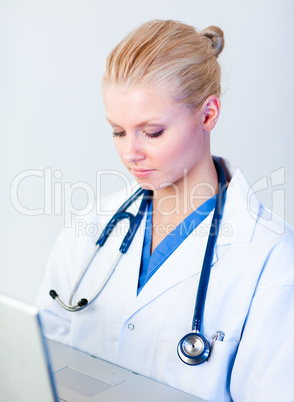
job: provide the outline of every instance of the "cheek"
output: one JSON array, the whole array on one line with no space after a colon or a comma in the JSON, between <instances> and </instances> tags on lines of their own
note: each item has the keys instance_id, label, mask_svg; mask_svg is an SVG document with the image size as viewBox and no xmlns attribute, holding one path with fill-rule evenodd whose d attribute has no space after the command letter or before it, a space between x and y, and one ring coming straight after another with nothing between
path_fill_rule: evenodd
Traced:
<instances>
[{"instance_id":1,"label":"cheek","mask_svg":"<svg viewBox=\"0 0 294 402\"><path fill-rule=\"evenodd\" d=\"M165 153L162 158L162 163L164 163L173 169L178 168L181 170L184 169L189 168L194 165L196 161L200 158L204 151L203 147L203 143L200 136L197 136L197 133L191 133L193 134L187 137L183 136L181 141L178 141L171 146L167 148Z\"/></svg>"},{"instance_id":2,"label":"cheek","mask_svg":"<svg viewBox=\"0 0 294 402\"><path fill-rule=\"evenodd\" d=\"M195 147L193 141L188 140L184 138L181 140L177 141L170 145L166 146L165 158L170 160L171 162L175 163L176 160L177 162L178 163L182 162L184 163L189 154L193 154L194 152Z\"/></svg>"}]
</instances>

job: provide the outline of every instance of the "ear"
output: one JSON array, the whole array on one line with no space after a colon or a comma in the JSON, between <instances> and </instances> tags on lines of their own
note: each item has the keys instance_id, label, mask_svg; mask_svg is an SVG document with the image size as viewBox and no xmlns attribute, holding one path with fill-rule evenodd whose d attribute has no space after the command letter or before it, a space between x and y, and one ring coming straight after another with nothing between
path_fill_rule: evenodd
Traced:
<instances>
[{"instance_id":1,"label":"ear","mask_svg":"<svg viewBox=\"0 0 294 402\"><path fill-rule=\"evenodd\" d=\"M203 104L202 108L203 124L203 129L208 132L210 132L215 126L218 120L220 113L221 105L220 101L218 97L214 95L212 95L207 98Z\"/></svg>"}]
</instances>

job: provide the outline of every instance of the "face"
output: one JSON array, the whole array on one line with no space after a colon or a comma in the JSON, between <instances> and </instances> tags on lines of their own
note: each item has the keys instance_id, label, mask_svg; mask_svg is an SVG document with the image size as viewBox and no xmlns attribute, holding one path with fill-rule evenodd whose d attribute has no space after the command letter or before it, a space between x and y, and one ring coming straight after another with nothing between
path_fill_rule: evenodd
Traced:
<instances>
[{"instance_id":1,"label":"face","mask_svg":"<svg viewBox=\"0 0 294 402\"><path fill-rule=\"evenodd\" d=\"M109 86L104 89L104 100L107 119L112 127L115 145L121 159L126 167L136 179L138 183L142 188L159 190L174 185L181 187L184 182L184 177L186 174L186 180L196 179L203 165L210 156L208 132L204 132L201 111L193 113L185 106L174 102L165 92L151 87L145 88L138 87L128 89L117 86Z\"/></svg>"}]
</instances>

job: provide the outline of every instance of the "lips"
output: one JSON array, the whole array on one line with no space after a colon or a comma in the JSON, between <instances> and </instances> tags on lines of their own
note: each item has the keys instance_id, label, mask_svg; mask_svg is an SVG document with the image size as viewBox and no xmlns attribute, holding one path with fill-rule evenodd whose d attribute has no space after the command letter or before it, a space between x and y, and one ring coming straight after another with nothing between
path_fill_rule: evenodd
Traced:
<instances>
[{"instance_id":1,"label":"lips","mask_svg":"<svg viewBox=\"0 0 294 402\"><path fill-rule=\"evenodd\" d=\"M131 170L134 175L135 176L139 178L144 178L148 176L153 172L156 170L154 169L149 169L135 168L131 168Z\"/></svg>"}]
</instances>

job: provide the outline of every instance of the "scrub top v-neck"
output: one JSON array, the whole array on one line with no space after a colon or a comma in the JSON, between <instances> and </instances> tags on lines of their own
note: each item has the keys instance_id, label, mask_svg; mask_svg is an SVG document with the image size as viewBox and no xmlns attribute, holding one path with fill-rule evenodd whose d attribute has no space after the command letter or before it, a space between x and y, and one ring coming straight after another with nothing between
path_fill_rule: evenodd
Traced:
<instances>
[{"instance_id":1,"label":"scrub top v-neck","mask_svg":"<svg viewBox=\"0 0 294 402\"><path fill-rule=\"evenodd\" d=\"M194 230L214 209L216 204L216 196L213 196L204 203L189 215L171 232L162 240L151 254L152 230L152 218L153 202L151 201L148 206L143 247L142 252L141 264L140 271L137 294L139 294L145 285L166 260Z\"/></svg>"}]
</instances>

